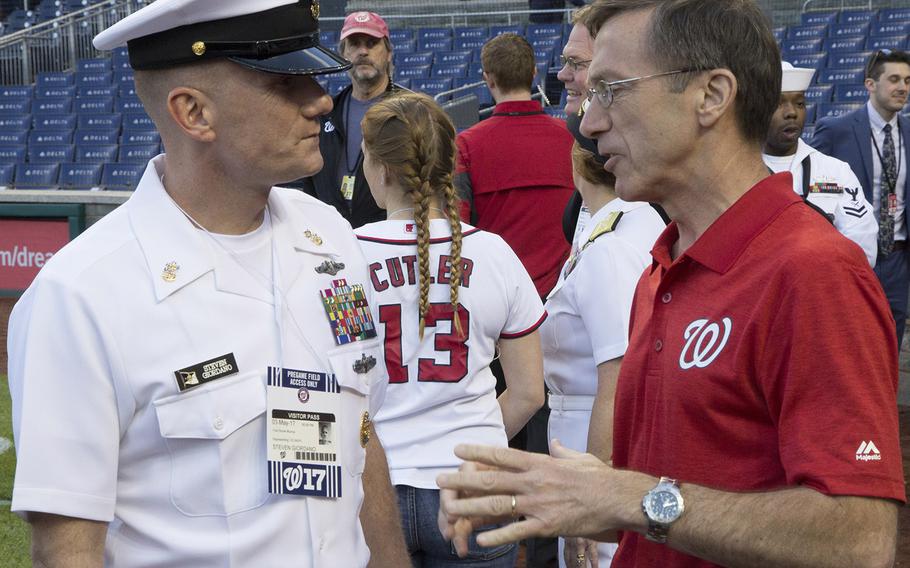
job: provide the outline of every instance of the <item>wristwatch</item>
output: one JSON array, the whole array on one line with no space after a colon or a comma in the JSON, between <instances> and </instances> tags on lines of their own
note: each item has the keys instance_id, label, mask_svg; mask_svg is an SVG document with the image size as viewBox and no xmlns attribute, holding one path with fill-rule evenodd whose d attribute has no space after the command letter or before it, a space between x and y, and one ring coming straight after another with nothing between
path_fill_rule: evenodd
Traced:
<instances>
[{"instance_id":1,"label":"wristwatch","mask_svg":"<svg viewBox=\"0 0 910 568\"><path fill-rule=\"evenodd\" d=\"M642 509L648 521L648 530L645 536L649 540L662 544L666 543L670 526L684 513L684 501L679 489L679 484L677 480L666 477L661 477L657 485L646 494L642 501Z\"/></svg>"}]
</instances>

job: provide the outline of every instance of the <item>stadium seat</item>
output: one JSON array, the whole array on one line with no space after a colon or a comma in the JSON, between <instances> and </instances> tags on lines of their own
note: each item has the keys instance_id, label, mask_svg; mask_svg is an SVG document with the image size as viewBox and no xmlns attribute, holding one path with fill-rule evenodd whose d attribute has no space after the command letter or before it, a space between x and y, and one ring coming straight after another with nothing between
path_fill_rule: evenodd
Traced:
<instances>
[{"instance_id":1,"label":"stadium seat","mask_svg":"<svg viewBox=\"0 0 910 568\"><path fill-rule=\"evenodd\" d=\"M121 85L134 85L134 73L132 69L126 69L124 70L118 70L113 73L112 80L112 84L120 86Z\"/></svg>"},{"instance_id":2,"label":"stadium seat","mask_svg":"<svg viewBox=\"0 0 910 568\"><path fill-rule=\"evenodd\" d=\"M809 40L823 37L827 35L828 27L827 25L803 25L801 26L792 26L788 28L787 35L787 39L794 40Z\"/></svg>"},{"instance_id":3,"label":"stadium seat","mask_svg":"<svg viewBox=\"0 0 910 568\"><path fill-rule=\"evenodd\" d=\"M432 79L419 79L412 81L412 89L415 91L422 92L434 97L441 92L451 90L453 82L451 78L434 78ZM447 100L452 97L449 96L442 100Z\"/></svg>"},{"instance_id":4,"label":"stadium seat","mask_svg":"<svg viewBox=\"0 0 910 568\"><path fill-rule=\"evenodd\" d=\"M550 49L559 47L561 49L563 43L560 36L535 36L537 37L531 38L529 42L534 49Z\"/></svg>"},{"instance_id":5,"label":"stadium seat","mask_svg":"<svg viewBox=\"0 0 910 568\"><path fill-rule=\"evenodd\" d=\"M144 112L133 112L131 113L123 113L123 118L122 127L124 132L135 130L144 130L155 129L156 127L150 117Z\"/></svg>"},{"instance_id":6,"label":"stadium seat","mask_svg":"<svg viewBox=\"0 0 910 568\"><path fill-rule=\"evenodd\" d=\"M66 114L36 114L32 116L32 125L35 130L72 130L76 127L77 119L75 113L68 113Z\"/></svg>"},{"instance_id":7,"label":"stadium seat","mask_svg":"<svg viewBox=\"0 0 910 568\"><path fill-rule=\"evenodd\" d=\"M28 162L33 164L44 163L52 163L69 162L73 161L74 151L74 144L40 144L38 145L29 145L27 155Z\"/></svg>"},{"instance_id":8,"label":"stadium seat","mask_svg":"<svg viewBox=\"0 0 910 568\"><path fill-rule=\"evenodd\" d=\"M348 86L352 82L348 79L331 79L328 83L327 93L333 97L339 93Z\"/></svg>"},{"instance_id":9,"label":"stadium seat","mask_svg":"<svg viewBox=\"0 0 910 568\"><path fill-rule=\"evenodd\" d=\"M75 85L78 87L84 87L104 85L108 85L112 84L113 73L109 71L105 72L83 71L77 71L75 77Z\"/></svg>"},{"instance_id":10,"label":"stadium seat","mask_svg":"<svg viewBox=\"0 0 910 568\"><path fill-rule=\"evenodd\" d=\"M34 92L34 87L30 85L26 86L20 85L16 85L6 86L0 85L0 101L8 97L12 97L31 98Z\"/></svg>"},{"instance_id":11,"label":"stadium seat","mask_svg":"<svg viewBox=\"0 0 910 568\"><path fill-rule=\"evenodd\" d=\"M126 145L152 145L150 144L159 145L161 142L160 132L154 130L137 130L133 131L128 131L124 133L120 140L120 143Z\"/></svg>"},{"instance_id":12,"label":"stadium seat","mask_svg":"<svg viewBox=\"0 0 910 568\"><path fill-rule=\"evenodd\" d=\"M821 11L817 12L803 12L800 19L802 25L826 25L834 23L837 19L838 13L837 11Z\"/></svg>"},{"instance_id":13,"label":"stadium seat","mask_svg":"<svg viewBox=\"0 0 910 568\"><path fill-rule=\"evenodd\" d=\"M839 83L854 84L863 82L864 78L864 68L847 68L845 69L826 69L817 75L817 83L822 84L841 84Z\"/></svg>"},{"instance_id":14,"label":"stadium seat","mask_svg":"<svg viewBox=\"0 0 910 568\"><path fill-rule=\"evenodd\" d=\"M98 59L81 59L77 61L76 70L82 72L106 72L111 70L111 60L108 58L100 58Z\"/></svg>"},{"instance_id":15,"label":"stadium seat","mask_svg":"<svg viewBox=\"0 0 910 568\"><path fill-rule=\"evenodd\" d=\"M879 13L878 21L883 23L890 22L910 22L910 8L887 8L881 10Z\"/></svg>"},{"instance_id":16,"label":"stadium seat","mask_svg":"<svg viewBox=\"0 0 910 568\"><path fill-rule=\"evenodd\" d=\"M27 146L24 144L16 144L14 145L0 145L0 163L10 163L25 162L27 151Z\"/></svg>"},{"instance_id":17,"label":"stadium seat","mask_svg":"<svg viewBox=\"0 0 910 568\"><path fill-rule=\"evenodd\" d=\"M118 87L113 85L104 85L100 86L78 87L76 89L76 98L89 97L108 97L106 96L115 97L118 93Z\"/></svg>"},{"instance_id":18,"label":"stadium seat","mask_svg":"<svg viewBox=\"0 0 910 568\"><path fill-rule=\"evenodd\" d=\"M432 51L436 52L441 51L452 51L453 41L451 38L419 38L417 41L417 51Z\"/></svg>"},{"instance_id":19,"label":"stadium seat","mask_svg":"<svg viewBox=\"0 0 910 568\"><path fill-rule=\"evenodd\" d=\"M12 163L5 164L0 162L0 187L6 188L11 186L13 182L16 164Z\"/></svg>"},{"instance_id":20,"label":"stadium seat","mask_svg":"<svg viewBox=\"0 0 910 568\"><path fill-rule=\"evenodd\" d=\"M428 27L426 28L422 28L418 30L417 35L418 43L422 40L429 40L450 39L452 36L452 29L447 27Z\"/></svg>"},{"instance_id":21,"label":"stadium seat","mask_svg":"<svg viewBox=\"0 0 910 568\"><path fill-rule=\"evenodd\" d=\"M108 189L119 190L134 190L145 169L146 166L142 164L125 164L109 163L104 165L102 172L101 186Z\"/></svg>"},{"instance_id":22,"label":"stadium seat","mask_svg":"<svg viewBox=\"0 0 910 568\"><path fill-rule=\"evenodd\" d=\"M453 49L457 51L466 50L476 50L481 48L489 40L480 38L455 38L453 42Z\"/></svg>"},{"instance_id":23,"label":"stadium seat","mask_svg":"<svg viewBox=\"0 0 910 568\"><path fill-rule=\"evenodd\" d=\"M425 52L405 53L398 53L394 54L395 66L402 66L429 65L433 63L434 55L430 50Z\"/></svg>"},{"instance_id":24,"label":"stadium seat","mask_svg":"<svg viewBox=\"0 0 910 568\"><path fill-rule=\"evenodd\" d=\"M533 38L541 36L556 36L561 38L563 32L561 23L550 23L536 24L532 23L527 25L525 32L525 35L529 41Z\"/></svg>"},{"instance_id":25,"label":"stadium seat","mask_svg":"<svg viewBox=\"0 0 910 568\"><path fill-rule=\"evenodd\" d=\"M872 51L883 49L902 49L906 48L908 36L904 35L902 36L870 36L866 43L866 49Z\"/></svg>"},{"instance_id":26,"label":"stadium seat","mask_svg":"<svg viewBox=\"0 0 910 568\"><path fill-rule=\"evenodd\" d=\"M76 99L74 105L74 110L78 113L105 113L110 114L113 110L113 97L108 96L106 97L85 97Z\"/></svg>"},{"instance_id":27,"label":"stadium seat","mask_svg":"<svg viewBox=\"0 0 910 568\"><path fill-rule=\"evenodd\" d=\"M60 165L58 184L60 188L73 189L91 189L100 186L101 176L103 167L103 163L64 163Z\"/></svg>"},{"instance_id":28,"label":"stadium seat","mask_svg":"<svg viewBox=\"0 0 910 568\"><path fill-rule=\"evenodd\" d=\"M791 54L798 54L815 53L821 51L823 39L808 40L801 40L797 41L791 40L787 40L783 42L781 48L785 55L785 57Z\"/></svg>"},{"instance_id":29,"label":"stadium seat","mask_svg":"<svg viewBox=\"0 0 910 568\"><path fill-rule=\"evenodd\" d=\"M468 77L464 78L456 78L453 83L453 88L465 87L468 85L475 85L474 87L455 93L455 96L463 96L466 94L474 94L477 98L481 108L489 106L493 104L492 96L486 84L476 77Z\"/></svg>"},{"instance_id":30,"label":"stadium seat","mask_svg":"<svg viewBox=\"0 0 910 568\"><path fill-rule=\"evenodd\" d=\"M783 26L782 26L772 28L772 34L779 45L786 37L787 29Z\"/></svg>"},{"instance_id":31,"label":"stadium seat","mask_svg":"<svg viewBox=\"0 0 910 568\"><path fill-rule=\"evenodd\" d=\"M18 115L11 115L7 116L0 114L0 131L14 131L29 130L32 125L32 119L30 114Z\"/></svg>"},{"instance_id":32,"label":"stadium seat","mask_svg":"<svg viewBox=\"0 0 910 568\"><path fill-rule=\"evenodd\" d=\"M105 144L101 145L97 144L77 146L75 153L75 161L79 163L103 163L116 161L119 153L120 145L116 144Z\"/></svg>"},{"instance_id":33,"label":"stadium seat","mask_svg":"<svg viewBox=\"0 0 910 568\"><path fill-rule=\"evenodd\" d=\"M431 72L431 78L438 79L443 78L466 77L468 64L466 63L459 63L461 64L433 65Z\"/></svg>"},{"instance_id":34,"label":"stadium seat","mask_svg":"<svg viewBox=\"0 0 910 568\"><path fill-rule=\"evenodd\" d=\"M48 130L44 131L34 130L29 133L28 140L29 147L46 144L71 144L73 141L73 130Z\"/></svg>"},{"instance_id":35,"label":"stadium seat","mask_svg":"<svg viewBox=\"0 0 910 568\"><path fill-rule=\"evenodd\" d=\"M460 51L442 52L437 52L433 58L433 63L437 65L469 63L473 60L473 52L470 50L458 50Z\"/></svg>"},{"instance_id":36,"label":"stadium seat","mask_svg":"<svg viewBox=\"0 0 910 568\"><path fill-rule=\"evenodd\" d=\"M77 157L80 146L91 145L117 144L120 136L120 130L119 126L115 128L101 129L77 129L74 134L73 141L76 145L77 149Z\"/></svg>"},{"instance_id":37,"label":"stadium seat","mask_svg":"<svg viewBox=\"0 0 910 568\"><path fill-rule=\"evenodd\" d=\"M817 107L817 103L811 103L806 105L806 117L805 124L809 125L814 123L816 118Z\"/></svg>"},{"instance_id":38,"label":"stadium seat","mask_svg":"<svg viewBox=\"0 0 910 568\"><path fill-rule=\"evenodd\" d=\"M120 97L116 99L114 106L114 111L124 113L140 112L145 113L144 105L138 97Z\"/></svg>"},{"instance_id":39,"label":"stadium seat","mask_svg":"<svg viewBox=\"0 0 910 568\"><path fill-rule=\"evenodd\" d=\"M17 163L13 181L13 187L20 189L52 189L56 187L59 170L59 163Z\"/></svg>"},{"instance_id":40,"label":"stadium seat","mask_svg":"<svg viewBox=\"0 0 910 568\"><path fill-rule=\"evenodd\" d=\"M490 25L490 38L495 37L504 33L514 33L519 35L523 35L524 29L522 25L515 24L517 25Z\"/></svg>"},{"instance_id":41,"label":"stadium seat","mask_svg":"<svg viewBox=\"0 0 910 568\"><path fill-rule=\"evenodd\" d=\"M73 111L73 97L55 97L57 98L37 99L32 103L32 112L35 114L66 114Z\"/></svg>"},{"instance_id":42,"label":"stadium seat","mask_svg":"<svg viewBox=\"0 0 910 568\"><path fill-rule=\"evenodd\" d=\"M483 77L482 75L483 71L481 62L477 60L474 62L468 65L467 78L473 81L483 81Z\"/></svg>"},{"instance_id":43,"label":"stadium seat","mask_svg":"<svg viewBox=\"0 0 910 568\"><path fill-rule=\"evenodd\" d=\"M392 40L393 50L396 53L411 53L416 51L416 45L417 43L415 39L403 39L401 40Z\"/></svg>"},{"instance_id":44,"label":"stadium seat","mask_svg":"<svg viewBox=\"0 0 910 568\"><path fill-rule=\"evenodd\" d=\"M864 67L872 53L869 51L861 51L859 52L850 52L831 54L828 58L828 62L827 67L831 69L843 69Z\"/></svg>"},{"instance_id":45,"label":"stadium seat","mask_svg":"<svg viewBox=\"0 0 910 568\"><path fill-rule=\"evenodd\" d=\"M828 38L824 40L822 50L828 52L829 54L839 52L851 52L862 51L866 40L865 36L844 36L835 38Z\"/></svg>"},{"instance_id":46,"label":"stadium seat","mask_svg":"<svg viewBox=\"0 0 910 568\"><path fill-rule=\"evenodd\" d=\"M838 19L839 23L845 23L854 24L859 23L863 24L870 23L873 19L875 15L875 12L870 10L847 10L842 11Z\"/></svg>"},{"instance_id":47,"label":"stadium seat","mask_svg":"<svg viewBox=\"0 0 910 568\"><path fill-rule=\"evenodd\" d=\"M411 29L401 28L403 29L398 29L390 30L389 34L390 40L394 46L396 41L411 41L415 39L413 30Z\"/></svg>"},{"instance_id":48,"label":"stadium seat","mask_svg":"<svg viewBox=\"0 0 910 568\"><path fill-rule=\"evenodd\" d=\"M74 98L76 94L76 86L44 86L38 88L35 93L35 99L50 99L67 97L70 98Z\"/></svg>"},{"instance_id":49,"label":"stadium seat","mask_svg":"<svg viewBox=\"0 0 910 568\"><path fill-rule=\"evenodd\" d=\"M880 22L871 26L870 36L907 36L910 32L910 21L903 22L899 21L894 22Z\"/></svg>"},{"instance_id":50,"label":"stadium seat","mask_svg":"<svg viewBox=\"0 0 910 568\"><path fill-rule=\"evenodd\" d=\"M112 52L111 59L111 64L112 70L118 70L131 68L129 61L128 53L125 48L117 48Z\"/></svg>"},{"instance_id":51,"label":"stadium seat","mask_svg":"<svg viewBox=\"0 0 910 568\"><path fill-rule=\"evenodd\" d=\"M868 96L868 92L863 84L839 84L835 86L833 102L863 102L867 100Z\"/></svg>"},{"instance_id":52,"label":"stadium seat","mask_svg":"<svg viewBox=\"0 0 910 568\"><path fill-rule=\"evenodd\" d=\"M859 102L855 102L853 103L821 103L817 104L816 121L826 117L841 116L859 108L864 104Z\"/></svg>"},{"instance_id":53,"label":"stadium seat","mask_svg":"<svg viewBox=\"0 0 910 568\"><path fill-rule=\"evenodd\" d=\"M121 145L118 160L121 163L139 163L144 164L160 153L160 144L146 144L142 145Z\"/></svg>"},{"instance_id":54,"label":"stadium seat","mask_svg":"<svg viewBox=\"0 0 910 568\"><path fill-rule=\"evenodd\" d=\"M339 31L320 31L320 42L323 46L327 46L332 47L337 46L339 39Z\"/></svg>"},{"instance_id":55,"label":"stadium seat","mask_svg":"<svg viewBox=\"0 0 910 568\"><path fill-rule=\"evenodd\" d=\"M805 93L805 100L808 102L820 103L821 102L831 102L834 88L834 85L813 85L808 88Z\"/></svg>"},{"instance_id":56,"label":"stadium seat","mask_svg":"<svg viewBox=\"0 0 910 568\"><path fill-rule=\"evenodd\" d=\"M0 145L20 145L27 144L28 140L29 130L17 130L19 131L12 130L6 131L4 130L0 130Z\"/></svg>"},{"instance_id":57,"label":"stadium seat","mask_svg":"<svg viewBox=\"0 0 910 568\"><path fill-rule=\"evenodd\" d=\"M809 144L811 141L814 134L814 126L805 126L802 132L800 137L805 143Z\"/></svg>"},{"instance_id":58,"label":"stadium seat","mask_svg":"<svg viewBox=\"0 0 910 568\"><path fill-rule=\"evenodd\" d=\"M120 129L122 122L122 115L118 113L110 114L83 114L78 116L78 122L77 126L79 130L107 130L115 128Z\"/></svg>"},{"instance_id":59,"label":"stadium seat","mask_svg":"<svg viewBox=\"0 0 910 568\"><path fill-rule=\"evenodd\" d=\"M5 115L20 115L30 113L32 102L31 98L27 96L19 96L13 95L1 98L0 101L0 114Z\"/></svg>"},{"instance_id":60,"label":"stadium seat","mask_svg":"<svg viewBox=\"0 0 910 568\"><path fill-rule=\"evenodd\" d=\"M456 39L463 39L467 38L472 39L480 39L486 41L489 36L489 30L485 27L458 27L454 29L453 36Z\"/></svg>"},{"instance_id":61,"label":"stadium seat","mask_svg":"<svg viewBox=\"0 0 910 568\"><path fill-rule=\"evenodd\" d=\"M418 65L416 66L401 67L396 70L396 74L401 77L405 77L414 79L419 78L428 78L429 76L431 65Z\"/></svg>"},{"instance_id":62,"label":"stadium seat","mask_svg":"<svg viewBox=\"0 0 910 568\"><path fill-rule=\"evenodd\" d=\"M134 83L127 83L114 86L117 90L117 96L125 98L138 97L136 92Z\"/></svg>"},{"instance_id":63,"label":"stadium seat","mask_svg":"<svg viewBox=\"0 0 910 568\"><path fill-rule=\"evenodd\" d=\"M786 59L784 59L796 67L819 69L825 66L825 63L827 59L827 54L823 53L814 53L808 54L795 55Z\"/></svg>"}]
</instances>

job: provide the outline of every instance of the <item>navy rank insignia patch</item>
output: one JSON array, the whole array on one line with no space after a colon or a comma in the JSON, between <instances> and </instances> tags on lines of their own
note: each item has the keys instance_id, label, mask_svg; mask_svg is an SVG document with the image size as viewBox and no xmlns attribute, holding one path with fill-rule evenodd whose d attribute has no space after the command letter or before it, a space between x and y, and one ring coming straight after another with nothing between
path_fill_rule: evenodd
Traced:
<instances>
[{"instance_id":1,"label":"navy rank insignia patch","mask_svg":"<svg viewBox=\"0 0 910 568\"><path fill-rule=\"evenodd\" d=\"M336 344L341 345L376 337L377 333L375 327L363 288L361 284L348 285L346 279L332 280L333 287L320 292L324 308L328 317Z\"/></svg>"}]
</instances>

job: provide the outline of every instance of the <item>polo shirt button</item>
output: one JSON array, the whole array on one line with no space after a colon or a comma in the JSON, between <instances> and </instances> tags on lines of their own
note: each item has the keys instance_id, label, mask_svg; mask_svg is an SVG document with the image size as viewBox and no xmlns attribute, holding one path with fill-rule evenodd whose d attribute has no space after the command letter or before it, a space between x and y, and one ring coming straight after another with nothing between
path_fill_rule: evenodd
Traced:
<instances>
[{"instance_id":1,"label":"polo shirt button","mask_svg":"<svg viewBox=\"0 0 910 568\"><path fill-rule=\"evenodd\" d=\"M663 345L662 340L658 339L655 343L655 349L658 353L659 352L662 350Z\"/></svg>"},{"instance_id":2,"label":"polo shirt button","mask_svg":"<svg viewBox=\"0 0 910 568\"><path fill-rule=\"evenodd\" d=\"M663 294L662 298L662 302L666 304L669 303L672 299L672 294L669 292L667 292Z\"/></svg>"},{"instance_id":3,"label":"polo shirt button","mask_svg":"<svg viewBox=\"0 0 910 568\"><path fill-rule=\"evenodd\" d=\"M224 422L222 418L217 416L213 422L213 426L215 430L222 430L224 426Z\"/></svg>"}]
</instances>

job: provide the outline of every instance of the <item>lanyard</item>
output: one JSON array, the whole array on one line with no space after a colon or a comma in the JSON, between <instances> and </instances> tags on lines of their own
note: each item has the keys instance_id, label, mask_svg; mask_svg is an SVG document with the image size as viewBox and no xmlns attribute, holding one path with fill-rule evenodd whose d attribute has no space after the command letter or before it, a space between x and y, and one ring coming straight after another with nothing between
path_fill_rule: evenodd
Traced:
<instances>
[{"instance_id":1,"label":"lanyard","mask_svg":"<svg viewBox=\"0 0 910 568\"><path fill-rule=\"evenodd\" d=\"M901 132L900 122L898 119L897 126L898 145L895 157L896 163L896 174L894 180L889 176L885 170L881 154L875 137L873 133L870 133L874 147L882 169L882 173L886 175L888 184L890 185L891 191L896 193L897 189L897 182L900 176L900 171L902 160L902 154L903 150L902 143L903 142Z\"/></svg>"},{"instance_id":2,"label":"lanyard","mask_svg":"<svg viewBox=\"0 0 910 568\"><path fill-rule=\"evenodd\" d=\"M347 138L349 136L348 129L350 125L350 102L354 95L350 95L345 102L345 118L344 122L345 134L344 146L345 164L348 175L352 174L359 168L362 158L362 149L358 151L358 155L356 160L354 166L350 166L350 157L347 150L348 147Z\"/></svg>"}]
</instances>

